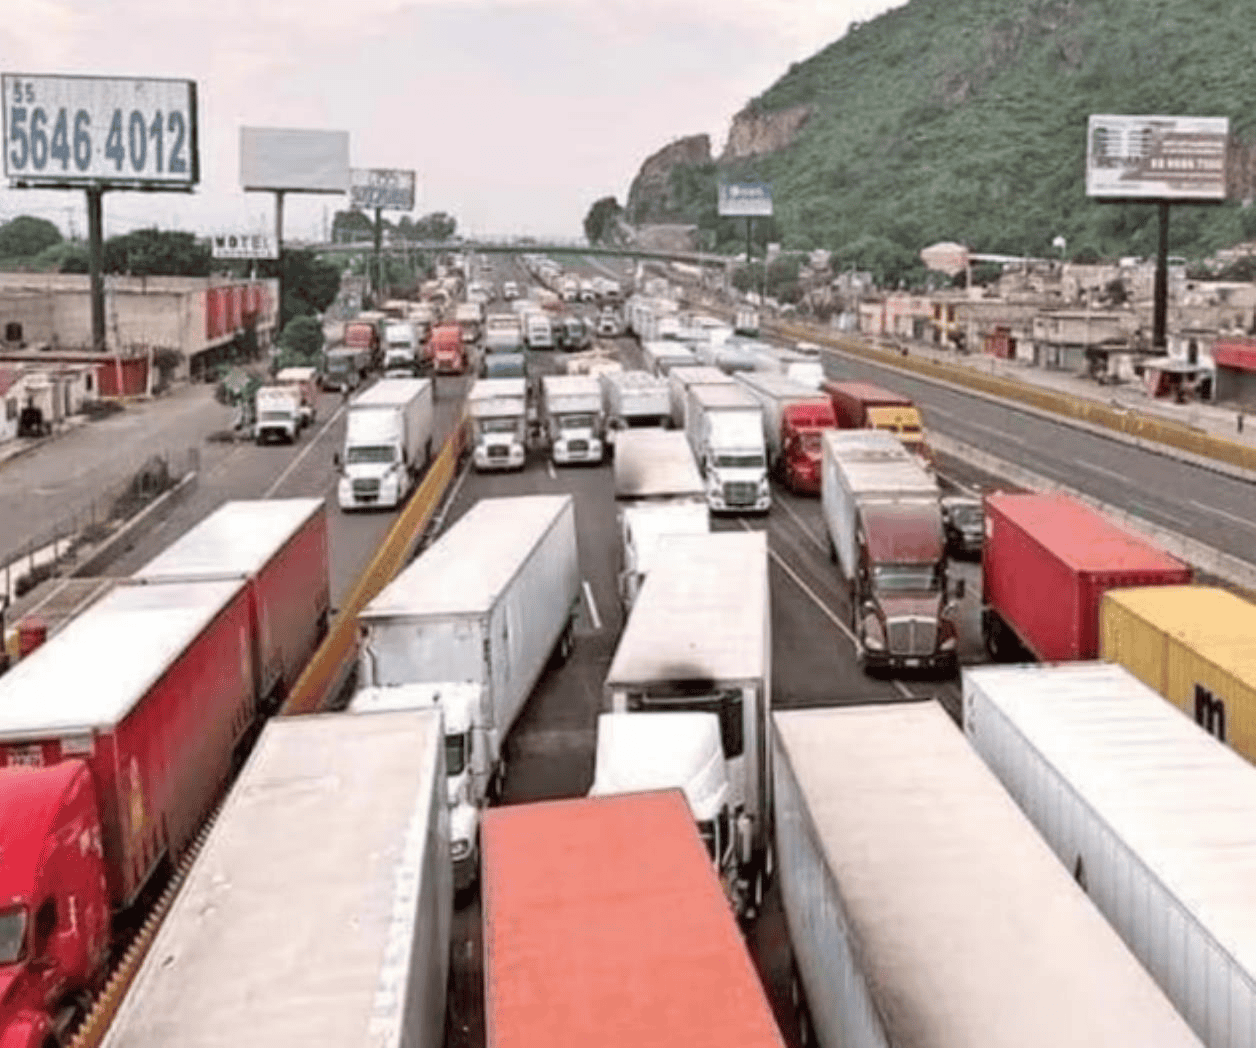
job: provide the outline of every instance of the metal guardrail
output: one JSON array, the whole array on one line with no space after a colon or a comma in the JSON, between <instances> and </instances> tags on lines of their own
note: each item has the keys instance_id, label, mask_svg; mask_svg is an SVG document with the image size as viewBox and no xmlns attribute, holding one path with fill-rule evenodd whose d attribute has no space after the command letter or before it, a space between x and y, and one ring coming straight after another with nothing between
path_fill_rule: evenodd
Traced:
<instances>
[{"instance_id":1,"label":"metal guardrail","mask_svg":"<svg viewBox=\"0 0 1256 1048\"><path fill-rule=\"evenodd\" d=\"M339 610L325 638L293 686L280 712L279 716L294 716L319 712L325 709L346 680L357 645L357 615L405 566L444 497L456 473L466 439L466 417L464 413L432 463L425 477L397 519Z\"/></svg>"}]
</instances>

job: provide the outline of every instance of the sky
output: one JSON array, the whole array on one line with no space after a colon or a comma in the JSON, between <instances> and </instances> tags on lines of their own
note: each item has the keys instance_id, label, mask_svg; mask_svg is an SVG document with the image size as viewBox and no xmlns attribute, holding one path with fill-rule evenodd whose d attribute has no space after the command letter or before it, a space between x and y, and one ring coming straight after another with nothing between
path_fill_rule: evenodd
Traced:
<instances>
[{"instance_id":1,"label":"sky","mask_svg":"<svg viewBox=\"0 0 1256 1048\"><path fill-rule=\"evenodd\" d=\"M455 216L463 235L582 236L582 220L594 200L612 194L622 203L643 159L675 138L705 131L721 151L733 115L786 71L844 34L852 21L867 21L903 0L211 0L5 0L0 39L5 73L185 78L197 81L201 179L195 193L111 193L104 196L105 235L153 225L199 233L270 231L274 223L272 194L242 192L239 181L239 129L243 126L348 131L351 166L416 170L418 189L414 217L440 210ZM0 181L0 221L31 213L54 220L66 234L85 236L86 210L82 191L15 190ZM347 197L310 195L285 197L285 238L319 240Z\"/></svg>"}]
</instances>

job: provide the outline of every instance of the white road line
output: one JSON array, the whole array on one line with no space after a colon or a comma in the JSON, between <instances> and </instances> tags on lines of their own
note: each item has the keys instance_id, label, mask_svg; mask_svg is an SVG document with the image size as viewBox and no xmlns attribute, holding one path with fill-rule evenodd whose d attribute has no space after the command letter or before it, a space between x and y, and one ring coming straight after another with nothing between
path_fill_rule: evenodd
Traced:
<instances>
[{"instance_id":1,"label":"white road line","mask_svg":"<svg viewBox=\"0 0 1256 1048\"><path fill-rule=\"evenodd\" d=\"M1085 460L1077 459L1076 463L1083 467L1125 483L1130 483L1129 477L1123 474L1089 462Z\"/></svg>"},{"instance_id":2,"label":"white road line","mask_svg":"<svg viewBox=\"0 0 1256 1048\"><path fill-rule=\"evenodd\" d=\"M982 431L994 437L999 440L1016 444L1023 447L1026 446L1026 441L1003 430L967 419L961 419L962 424Z\"/></svg>"},{"instance_id":3,"label":"white road line","mask_svg":"<svg viewBox=\"0 0 1256 1048\"><path fill-rule=\"evenodd\" d=\"M345 405L342 403L315 436L307 444L288 466L265 492L263 498L269 499L327 432L345 410Z\"/></svg>"},{"instance_id":4,"label":"white road line","mask_svg":"<svg viewBox=\"0 0 1256 1048\"><path fill-rule=\"evenodd\" d=\"M552 460L548 459L546 461L546 469L550 479L555 480L557 479L555 468Z\"/></svg>"},{"instance_id":5,"label":"white road line","mask_svg":"<svg viewBox=\"0 0 1256 1048\"><path fill-rule=\"evenodd\" d=\"M602 624L589 582L586 580L582 580L582 587L589 611L595 630L602 630Z\"/></svg>"},{"instance_id":6,"label":"white road line","mask_svg":"<svg viewBox=\"0 0 1256 1048\"><path fill-rule=\"evenodd\" d=\"M1243 518L1224 510L1204 504L1192 499L1191 504L1202 510L1218 515L1250 529L1256 530L1256 525L1251 520Z\"/></svg>"},{"instance_id":7,"label":"white road line","mask_svg":"<svg viewBox=\"0 0 1256 1048\"><path fill-rule=\"evenodd\" d=\"M808 539L822 552L827 553L827 549L822 540L816 537L810 528L796 511L792 509L786 501L780 498L773 500L775 504L784 510L798 525Z\"/></svg>"}]
</instances>

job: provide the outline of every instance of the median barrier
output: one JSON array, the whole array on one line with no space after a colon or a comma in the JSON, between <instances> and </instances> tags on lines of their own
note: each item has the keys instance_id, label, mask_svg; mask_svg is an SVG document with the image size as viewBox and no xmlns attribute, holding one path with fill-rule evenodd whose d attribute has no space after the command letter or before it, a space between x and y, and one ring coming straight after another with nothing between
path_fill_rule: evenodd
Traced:
<instances>
[{"instance_id":1,"label":"median barrier","mask_svg":"<svg viewBox=\"0 0 1256 1048\"><path fill-rule=\"evenodd\" d=\"M324 711L344 684L352 667L357 641L357 615L404 567L422 539L424 532L442 501L457 471L466 440L466 418L465 413L431 464L422 482L413 494L338 611L323 641L292 688L279 714L286 717Z\"/></svg>"}]
</instances>

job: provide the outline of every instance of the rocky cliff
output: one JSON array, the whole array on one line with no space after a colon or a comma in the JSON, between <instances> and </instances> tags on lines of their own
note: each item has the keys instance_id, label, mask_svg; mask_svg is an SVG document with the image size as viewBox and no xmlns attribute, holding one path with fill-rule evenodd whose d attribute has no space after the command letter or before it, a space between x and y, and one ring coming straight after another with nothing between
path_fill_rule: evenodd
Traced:
<instances>
[{"instance_id":1,"label":"rocky cliff","mask_svg":"<svg viewBox=\"0 0 1256 1048\"><path fill-rule=\"evenodd\" d=\"M725 148L719 160L725 162L775 152L792 143L801 128L812 113L811 105L802 104L771 112L757 112L747 108L734 116Z\"/></svg>"},{"instance_id":2,"label":"rocky cliff","mask_svg":"<svg viewBox=\"0 0 1256 1048\"><path fill-rule=\"evenodd\" d=\"M671 174L676 167L707 164L711 162L711 144L709 135L699 134L677 139L650 156L645 160L630 187L625 212L627 221L635 225L683 221L685 217L672 193Z\"/></svg>"}]
</instances>

